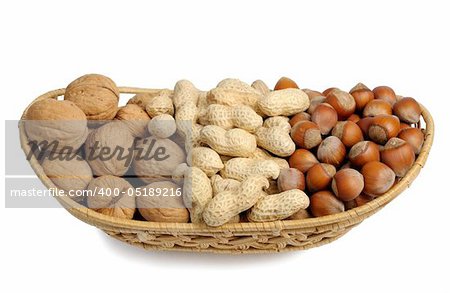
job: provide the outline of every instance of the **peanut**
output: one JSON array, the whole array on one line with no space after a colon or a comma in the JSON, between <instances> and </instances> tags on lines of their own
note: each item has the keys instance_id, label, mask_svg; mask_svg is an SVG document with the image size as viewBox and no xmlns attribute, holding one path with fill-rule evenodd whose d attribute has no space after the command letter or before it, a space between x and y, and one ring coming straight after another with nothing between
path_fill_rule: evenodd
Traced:
<instances>
[{"instance_id":1,"label":"peanut","mask_svg":"<svg viewBox=\"0 0 450 293\"><path fill-rule=\"evenodd\" d=\"M203 212L203 218L205 223L210 226L220 226L230 221L234 217L240 213L252 207L261 197L266 196L262 188L268 188L269 184L267 179L261 176L251 176L241 183L239 187L236 191L224 191L219 193L209 201Z\"/></svg>"},{"instance_id":2,"label":"peanut","mask_svg":"<svg viewBox=\"0 0 450 293\"><path fill-rule=\"evenodd\" d=\"M218 153L211 149L206 147L194 147L190 152L187 158L188 164L191 166L198 167L209 177L215 174L224 167L222 162Z\"/></svg>"},{"instance_id":3,"label":"peanut","mask_svg":"<svg viewBox=\"0 0 450 293\"><path fill-rule=\"evenodd\" d=\"M261 112L268 116L290 116L308 109L310 103L307 94L299 89L295 89L289 88L287 89L274 91L263 97L258 101L258 106Z\"/></svg>"},{"instance_id":4,"label":"peanut","mask_svg":"<svg viewBox=\"0 0 450 293\"><path fill-rule=\"evenodd\" d=\"M256 80L252 83L251 87L252 87L258 91L262 96L266 95L271 92L270 91L269 87L261 80Z\"/></svg>"},{"instance_id":5,"label":"peanut","mask_svg":"<svg viewBox=\"0 0 450 293\"><path fill-rule=\"evenodd\" d=\"M266 160L243 158L232 158L225 163L225 167L221 170L221 174L224 178L228 178L235 179L241 181L251 176L259 175L268 178L276 179L279 175L280 171L280 167L276 163L271 160Z\"/></svg>"},{"instance_id":6,"label":"peanut","mask_svg":"<svg viewBox=\"0 0 450 293\"><path fill-rule=\"evenodd\" d=\"M284 116L274 116L266 119L263 124L264 127L268 128L277 126L283 129L288 133L290 133L291 128L291 124L289 122L289 118Z\"/></svg>"},{"instance_id":7,"label":"peanut","mask_svg":"<svg viewBox=\"0 0 450 293\"><path fill-rule=\"evenodd\" d=\"M153 117L148 123L147 128L148 126L148 131L154 136L160 138L167 138L173 135L176 131L177 126L176 125L174 118L168 114L160 114L160 115Z\"/></svg>"},{"instance_id":8,"label":"peanut","mask_svg":"<svg viewBox=\"0 0 450 293\"><path fill-rule=\"evenodd\" d=\"M262 117L257 114L253 109L247 106L242 105L234 106L229 106L217 104L212 104L208 106L206 113L206 119L208 122L208 124L219 126L225 129L240 128L252 133L255 132L258 127L262 126Z\"/></svg>"},{"instance_id":9,"label":"peanut","mask_svg":"<svg viewBox=\"0 0 450 293\"><path fill-rule=\"evenodd\" d=\"M282 126L276 126L268 128L264 127L260 127L255 133L257 144L261 147L276 155L283 157L288 157L294 152L296 148L295 144L290 135Z\"/></svg>"},{"instance_id":10,"label":"peanut","mask_svg":"<svg viewBox=\"0 0 450 293\"><path fill-rule=\"evenodd\" d=\"M254 136L248 132L242 129L237 128L229 130L226 130L218 126L212 125L207 125L201 130L200 137L200 141L208 145L219 154L224 155L236 157L246 157L256 150L256 140Z\"/></svg>"},{"instance_id":11,"label":"peanut","mask_svg":"<svg viewBox=\"0 0 450 293\"><path fill-rule=\"evenodd\" d=\"M215 195L224 191L236 191L239 187L241 183L240 181L233 179L225 179L223 178L219 175L213 175L211 178L213 193Z\"/></svg>"},{"instance_id":12,"label":"peanut","mask_svg":"<svg viewBox=\"0 0 450 293\"><path fill-rule=\"evenodd\" d=\"M274 161L280 168L280 170L290 168L289 163L286 159L275 157L271 155L265 150L261 148L257 148L248 158L270 160ZM227 161L231 158L226 159L222 158L222 161Z\"/></svg>"},{"instance_id":13,"label":"peanut","mask_svg":"<svg viewBox=\"0 0 450 293\"><path fill-rule=\"evenodd\" d=\"M174 108L172 100L170 97L171 96L171 92L167 90L163 90L165 91L161 91L159 95L149 100L145 108L146 111L149 116L153 118L154 117L163 114L173 115L174 113Z\"/></svg>"},{"instance_id":14,"label":"peanut","mask_svg":"<svg viewBox=\"0 0 450 293\"><path fill-rule=\"evenodd\" d=\"M307 195L302 191L297 189L293 189L277 194L268 195L262 198L255 204L247 215L249 220L255 222L260 222L281 220L289 217L297 212L302 209L306 209L309 205L309 199Z\"/></svg>"}]
</instances>

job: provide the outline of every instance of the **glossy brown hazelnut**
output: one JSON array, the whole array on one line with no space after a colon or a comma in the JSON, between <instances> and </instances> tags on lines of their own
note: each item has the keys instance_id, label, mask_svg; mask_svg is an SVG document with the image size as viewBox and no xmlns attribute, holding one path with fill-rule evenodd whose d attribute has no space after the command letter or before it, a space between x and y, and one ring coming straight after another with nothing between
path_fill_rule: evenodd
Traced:
<instances>
[{"instance_id":1,"label":"glossy brown hazelnut","mask_svg":"<svg viewBox=\"0 0 450 293\"><path fill-rule=\"evenodd\" d=\"M351 147L357 143L364 140L362 131L361 130L359 126L355 123L347 120L348 121L342 121L338 122L334 128L333 127L332 135L335 136L340 139L343 144L347 147Z\"/></svg>"},{"instance_id":2,"label":"glossy brown hazelnut","mask_svg":"<svg viewBox=\"0 0 450 293\"><path fill-rule=\"evenodd\" d=\"M396 176L400 177L404 177L413 165L415 161L415 154L413 149L410 144L399 138L394 137L389 140L381 151L381 161L388 166L393 170Z\"/></svg>"},{"instance_id":3,"label":"glossy brown hazelnut","mask_svg":"<svg viewBox=\"0 0 450 293\"><path fill-rule=\"evenodd\" d=\"M274 88L274 90L278 90L290 88L299 88L295 81L287 77L281 77L276 84Z\"/></svg>"},{"instance_id":4,"label":"glossy brown hazelnut","mask_svg":"<svg viewBox=\"0 0 450 293\"><path fill-rule=\"evenodd\" d=\"M303 89L303 90L308 96L310 100L315 97L319 96L323 96L323 94L321 92L309 89Z\"/></svg>"},{"instance_id":5,"label":"glossy brown hazelnut","mask_svg":"<svg viewBox=\"0 0 450 293\"><path fill-rule=\"evenodd\" d=\"M325 96L326 96L333 91L337 90L341 90L340 89L335 87L332 87L328 88L321 93Z\"/></svg>"},{"instance_id":6,"label":"glossy brown hazelnut","mask_svg":"<svg viewBox=\"0 0 450 293\"><path fill-rule=\"evenodd\" d=\"M348 156L351 163L356 167L361 167L367 163L373 161L380 161L380 157L379 146L373 142L369 141L363 141L356 144L351 148Z\"/></svg>"},{"instance_id":7,"label":"glossy brown hazelnut","mask_svg":"<svg viewBox=\"0 0 450 293\"><path fill-rule=\"evenodd\" d=\"M364 187L363 192L371 196L377 197L383 194L389 190L393 185L395 181L395 174L393 170L389 167L383 163L375 161L371 161L362 167L361 172L364 178Z\"/></svg>"},{"instance_id":8,"label":"glossy brown hazelnut","mask_svg":"<svg viewBox=\"0 0 450 293\"><path fill-rule=\"evenodd\" d=\"M288 216L287 220L300 220L304 219L311 218L311 216L307 210L302 209L300 210L289 217Z\"/></svg>"},{"instance_id":9,"label":"glossy brown hazelnut","mask_svg":"<svg viewBox=\"0 0 450 293\"><path fill-rule=\"evenodd\" d=\"M306 120L309 121L311 120L311 115L306 112L301 112L296 114L290 118L289 122L292 128L296 123L298 123L297 122Z\"/></svg>"},{"instance_id":10,"label":"glossy brown hazelnut","mask_svg":"<svg viewBox=\"0 0 450 293\"><path fill-rule=\"evenodd\" d=\"M364 117L375 116L383 114L390 115L392 114L392 107L389 103L384 100L378 100L373 100L367 104L363 111L363 115Z\"/></svg>"},{"instance_id":11,"label":"glossy brown hazelnut","mask_svg":"<svg viewBox=\"0 0 450 293\"><path fill-rule=\"evenodd\" d=\"M291 168L295 168L302 172L303 174L307 172L310 168L319 163L319 162L313 153L305 149L298 149L290 156L289 161L289 165Z\"/></svg>"},{"instance_id":12,"label":"glossy brown hazelnut","mask_svg":"<svg viewBox=\"0 0 450 293\"><path fill-rule=\"evenodd\" d=\"M338 116L336 110L330 105L326 103L320 103L315 109L311 116L311 121L315 123L316 123L319 128L322 135L325 135L329 133L333 128L336 124L338 120Z\"/></svg>"},{"instance_id":13,"label":"glossy brown hazelnut","mask_svg":"<svg viewBox=\"0 0 450 293\"><path fill-rule=\"evenodd\" d=\"M346 154L346 149L344 145L339 138L333 136L329 136L322 141L319 146L317 150L317 157L320 162L330 164L336 167L342 164L345 158Z\"/></svg>"},{"instance_id":14,"label":"glossy brown hazelnut","mask_svg":"<svg viewBox=\"0 0 450 293\"><path fill-rule=\"evenodd\" d=\"M364 187L364 179L361 173L354 169L349 168L343 169L338 171L333 178L331 186L333 191L337 198L343 201L348 201L354 199L360 195Z\"/></svg>"},{"instance_id":15,"label":"glossy brown hazelnut","mask_svg":"<svg viewBox=\"0 0 450 293\"><path fill-rule=\"evenodd\" d=\"M327 189L329 187L336 172L336 170L334 166L327 164L320 163L315 165L309 169L306 175L306 186L310 192L314 192Z\"/></svg>"},{"instance_id":16,"label":"glossy brown hazelnut","mask_svg":"<svg viewBox=\"0 0 450 293\"><path fill-rule=\"evenodd\" d=\"M363 193L357 197L353 200L345 202L344 202L346 210L349 210L354 208L359 207L373 200L374 198L366 194Z\"/></svg>"},{"instance_id":17,"label":"glossy brown hazelnut","mask_svg":"<svg viewBox=\"0 0 450 293\"><path fill-rule=\"evenodd\" d=\"M347 119L347 121L351 121L355 123L356 123L361 119L359 115L357 114L354 114L350 115Z\"/></svg>"},{"instance_id":18,"label":"glossy brown hazelnut","mask_svg":"<svg viewBox=\"0 0 450 293\"><path fill-rule=\"evenodd\" d=\"M373 117L372 122L368 130L368 135L371 140L379 144L385 144L391 137L396 137L399 132L400 128L400 122L397 116L390 115L380 115Z\"/></svg>"},{"instance_id":19,"label":"glossy brown hazelnut","mask_svg":"<svg viewBox=\"0 0 450 293\"><path fill-rule=\"evenodd\" d=\"M320 217L339 213L344 212L345 208L344 203L334 196L333 192L327 191L320 191L313 194L310 198L310 211L314 217Z\"/></svg>"},{"instance_id":20,"label":"glossy brown hazelnut","mask_svg":"<svg viewBox=\"0 0 450 293\"><path fill-rule=\"evenodd\" d=\"M334 90L327 94L325 102L331 105L336 111L340 120L344 120L354 113L356 108L356 104L353 96L346 92L339 90Z\"/></svg>"},{"instance_id":21,"label":"glossy brown hazelnut","mask_svg":"<svg viewBox=\"0 0 450 293\"><path fill-rule=\"evenodd\" d=\"M397 99L396 95L393 89L387 86L380 86L375 88L371 91L374 93L374 98L377 99L385 100L387 102L392 106L396 103Z\"/></svg>"},{"instance_id":22,"label":"glossy brown hazelnut","mask_svg":"<svg viewBox=\"0 0 450 293\"><path fill-rule=\"evenodd\" d=\"M393 107L393 111L394 113L401 121L412 124L414 123L418 123L420 119L421 111L422 113L421 108L419 104L415 99L408 97L409 98L404 98L396 102Z\"/></svg>"},{"instance_id":23,"label":"glossy brown hazelnut","mask_svg":"<svg viewBox=\"0 0 450 293\"><path fill-rule=\"evenodd\" d=\"M325 96L314 96L310 101L310 105L308 109L307 108L307 113L309 113L311 115L319 104L321 104L325 102L326 98Z\"/></svg>"},{"instance_id":24,"label":"glossy brown hazelnut","mask_svg":"<svg viewBox=\"0 0 450 293\"><path fill-rule=\"evenodd\" d=\"M360 119L357 123L357 124L360 128L363 133L364 136L367 137L368 137L368 132L369 128L372 123L373 119L373 117L367 117Z\"/></svg>"},{"instance_id":25,"label":"glossy brown hazelnut","mask_svg":"<svg viewBox=\"0 0 450 293\"><path fill-rule=\"evenodd\" d=\"M305 190L305 178L304 174L297 169L295 168L290 168L286 169L282 169L277 180L278 190L281 192L289 190L296 189Z\"/></svg>"},{"instance_id":26,"label":"glossy brown hazelnut","mask_svg":"<svg viewBox=\"0 0 450 293\"><path fill-rule=\"evenodd\" d=\"M356 105L356 109L357 111L361 111L368 103L374 99L374 95L372 91L364 85L359 83L350 91L350 93L353 97L355 100Z\"/></svg>"},{"instance_id":27,"label":"glossy brown hazelnut","mask_svg":"<svg viewBox=\"0 0 450 293\"><path fill-rule=\"evenodd\" d=\"M400 131L404 129L412 128L413 127L409 124L408 124L401 122L400 125Z\"/></svg>"},{"instance_id":28,"label":"glossy brown hazelnut","mask_svg":"<svg viewBox=\"0 0 450 293\"><path fill-rule=\"evenodd\" d=\"M319 145L322 139L319 127L314 123L310 121L299 121L292 127L291 132L291 136L296 145L303 148L310 149L315 147Z\"/></svg>"},{"instance_id":29,"label":"glossy brown hazelnut","mask_svg":"<svg viewBox=\"0 0 450 293\"><path fill-rule=\"evenodd\" d=\"M397 137L407 142L413 149L415 154L418 155L420 152L422 148L424 141L424 134L422 130L418 128L413 128L411 127L407 128L401 129Z\"/></svg>"}]
</instances>

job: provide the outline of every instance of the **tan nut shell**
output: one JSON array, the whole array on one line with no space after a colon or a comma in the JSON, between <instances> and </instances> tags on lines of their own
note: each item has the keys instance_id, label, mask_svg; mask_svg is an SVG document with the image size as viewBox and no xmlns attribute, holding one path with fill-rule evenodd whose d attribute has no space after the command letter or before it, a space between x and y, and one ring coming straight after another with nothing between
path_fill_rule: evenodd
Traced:
<instances>
[{"instance_id":1,"label":"tan nut shell","mask_svg":"<svg viewBox=\"0 0 450 293\"><path fill-rule=\"evenodd\" d=\"M310 103L309 99L306 93L299 89L288 88L288 89L273 91L259 100L258 105L259 109L267 116L290 116L300 112L302 112L309 108Z\"/></svg>"},{"instance_id":2,"label":"tan nut shell","mask_svg":"<svg viewBox=\"0 0 450 293\"><path fill-rule=\"evenodd\" d=\"M78 190L84 190L88 186L89 182L94 178L90 167L85 160L78 156L75 156L69 160L51 160L47 158L43 160L42 165L44 172L52 181L57 187L67 192L71 190L77 191ZM73 195L71 198L78 202L83 201L83 197Z\"/></svg>"},{"instance_id":3,"label":"tan nut shell","mask_svg":"<svg viewBox=\"0 0 450 293\"><path fill-rule=\"evenodd\" d=\"M148 134L147 129L147 125L150 120L150 118L147 113L143 110L138 105L132 104L125 105L127 106L120 107L115 117L115 119L122 121L128 128L131 133L134 137L143 137Z\"/></svg>"},{"instance_id":4,"label":"tan nut shell","mask_svg":"<svg viewBox=\"0 0 450 293\"><path fill-rule=\"evenodd\" d=\"M209 104L219 104L231 106L241 105L245 105L250 107L259 113L257 105L259 99L263 96L256 90L249 85L237 79L225 79L218 84L216 88L208 92L207 97Z\"/></svg>"},{"instance_id":5,"label":"tan nut shell","mask_svg":"<svg viewBox=\"0 0 450 293\"><path fill-rule=\"evenodd\" d=\"M118 104L120 92L114 82L109 78L105 76L97 74L87 74L71 82L67 87L64 95L64 99L75 103L86 115L89 120L109 120L114 118L118 110Z\"/></svg>"},{"instance_id":6,"label":"tan nut shell","mask_svg":"<svg viewBox=\"0 0 450 293\"><path fill-rule=\"evenodd\" d=\"M123 176L127 171L132 160L126 160L125 157L132 158L134 139L127 127L122 122L114 121L104 125L90 133L84 146L87 160L93 171L93 174L97 176L108 175ZM101 152L108 147L111 153L116 151L116 154L107 159L98 157ZM117 150L123 149L122 156L119 157Z\"/></svg>"},{"instance_id":7,"label":"tan nut shell","mask_svg":"<svg viewBox=\"0 0 450 293\"><path fill-rule=\"evenodd\" d=\"M265 120L263 124L264 127L268 128L275 127L279 127L288 133L290 133L291 129L291 125L289 122L289 118L284 116L275 116L265 119Z\"/></svg>"},{"instance_id":8,"label":"tan nut shell","mask_svg":"<svg viewBox=\"0 0 450 293\"><path fill-rule=\"evenodd\" d=\"M241 181L249 177L258 175L267 178L277 179L280 172L280 168L274 161L270 160L253 159L245 158L232 158L225 163L225 167L221 172L221 176L225 178L229 178L234 179Z\"/></svg>"},{"instance_id":9,"label":"tan nut shell","mask_svg":"<svg viewBox=\"0 0 450 293\"><path fill-rule=\"evenodd\" d=\"M252 87L258 91L263 96L268 94L269 92L270 94L270 90L266 83L265 83L261 80L256 80L251 84L251 88Z\"/></svg>"},{"instance_id":10,"label":"tan nut shell","mask_svg":"<svg viewBox=\"0 0 450 293\"><path fill-rule=\"evenodd\" d=\"M153 182L157 178L164 178L171 177L173 172L178 165L184 162L186 158L183 149L170 139L159 139L153 136L148 137L148 138L137 141L136 146L136 150L142 149L143 154L147 153L151 147L150 155L153 156L158 149L164 150L165 154L160 156L159 160L155 157L148 159L142 156L136 156L133 162L134 173L143 181L149 183Z\"/></svg>"},{"instance_id":11,"label":"tan nut shell","mask_svg":"<svg viewBox=\"0 0 450 293\"><path fill-rule=\"evenodd\" d=\"M191 167L186 169L184 175L183 194L183 198L185 205L189 207L191 222L194 223L199 223L203 222L202 215L204 209L208 202L212 199L213 195L212 187L211 186L211 182L205 173L200 169L196 167Z\"/></svg>"},{"instance_id":12,"label":"tan nut shell","mask_svg":"<svg viewBox=\"0 0 450 293\"><path fill-rule=\"evenodd\" d=\"M288 157L294 152L296 148L295 144L290 135L282 126L276 126L268 128L264 127L260 127L255 134L258 146L259 146L278 156L283 157Z\"/></svg>"},{"instance_id":13,"label":"tan nut shell","mask_svg":"<svg viewBox=\"0 0 450 293\"><path fill-rule=\"evenodd\" d=\"M244 105L233 106L229 106L217 104L212 104L208 106L206 113L206 118L209 124L219 126L225 129L240 128L246 130L251 133L255 132L258 127L262 126L263 121L261 116L256 113L252 108Z\"/></svg>"},{"instance_id":14,"label":"tan nut shell","mask_svg":"<svg viewBox=\"0 0 450 293\"><path fill-rule=\"evenodd\" d=\"M306 209L309 205L309 199L307 195L302 191L298 189L293 189L277 194L268 195L262 198L254 205L250 211L247 216L250 221L256 222L260 222L281 220L287 218L302 209Z\"/></svg>"},{"instance_id":15,"label":"tan nut shell","mask_svg":"<svg viewBox=\"0 0 450 293\"><path fill-rule=\"evenodd\" d=\"M160 202L161 197L142 196L137 196L136 199L137 206L140 213L147 221L160 222L168 222L185 223L189 222L189 213L187 209L182 206L184 206L182 197L170 197L171 203L165 205ZM148 192L152 189L155 190L158 188L168 190L168 194L176 194L176 189L180 188L179 186L169 181L158 182L152 183L144 187Z\"/></svg>"},{"instance_id":16,"label":"tan nut shell","mask_svg":"<svg viewBox=\"0 0 450 293\"><path fill-rule=\"evenodd\" d=\"M187 157L188 163L191 166L198 167L209 177L215 174L223 168L224 166L220 157L218 153L211 149L207 147L196 147L192 149Z\"/></svg>"},{"instance_id":17,"label":"tan nut shell","mask_svg":"<svg viewBox=\"0 0 450 293\"><path fill-rule=\"evenodd\" d=\"M241 183L240 181L233 179L223 178L219 175L213 175L211 178L211 182L213 191L213 195L217 195L219 193L226 191L236 191L239 187Z\"/></svg>"},{"instance_id":18,"label":"tan nut shell","mask_svg":"<svg viewBox=\"0 0 450 293\"><path fill-rule=\"evenodd\" d=\"M166 91L162 91L159 95L154 97L155 98L150 99L146 105L145 109L149 116L153 118L154 117L163 114L167 114L172 116L174 113L174 108L172 100L170 97L170 92Z\"/></svg>"},{"instance_id":19,"label":"tan nut shell","mask_svg":"<svg viewBox=\"0 0 450 293\"><path fill-rule=\"evenodd\" d=\"M218 126L212 125L208 125L202 128L200 135L200 138L202 142L208 145L217 152L222 155L237 157L246 157L250 155L255 151L257 146L255 137L248 132L242 129L237 128L226 130Z\"/></svg>"},{"instance_id":20,"label":"tan nut shell","mask_svg":"<svg viewBox=\"0 0 450 293\"><path fill-rule=\"evenodd\" d=\"M50 99L34 102L29 108L24 123L25 130L30 141L36 141L37 143L45 141L51 142L55 141L59 144L56 149L57 152L62 151L62 148L69 147L76 151L85 141L88 134L86 115L74 103L67 101L61 101Z\"/></svg>"},{"instance_id":21,"label":"tan nut shell","mask_svg":"<svg viewBox=\"0 0 450 293\"><path fill-rule=\"evenodd\" d=\"M176 123L174 118L168 114L160 114L160 115L153 117L148 123L148 130L150 133L152 135L159 138L167 138L171 136L176 132L177 128Z\"/></svg>"},{"instance_id":22,"label":"tan nut shell","mask_svg":"<svg viewBox=\"0 0 450 293\"><path fill-rule=\"evenodd\" d=\"M93 193L87 197L87 204L89 208L91 208L100 213L110 216L123 219L132 219L134 214L136 205L135 202L135 197L134 188L125 180L119 177L108 175L94 178L90 183L87 189ZM116 193L118 189L118 196L107 196L110 191L112 195Z\"/></svg>"}]
</instances>

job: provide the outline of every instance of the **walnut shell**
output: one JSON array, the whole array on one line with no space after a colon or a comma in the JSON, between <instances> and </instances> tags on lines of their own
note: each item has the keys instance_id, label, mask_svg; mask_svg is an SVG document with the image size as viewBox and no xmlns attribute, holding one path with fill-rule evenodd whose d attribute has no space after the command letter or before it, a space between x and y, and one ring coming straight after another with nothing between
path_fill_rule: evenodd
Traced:
<instances>
[{"instance_id":1,"label":"walnut shell","mask_svg":"<svg viewBox=\"0 0 450 293\"><path fill-rule=\"evenodd\" d=\"M85 146L86 159L93 170L93 174L97 176L108 175L122 176L127 172L133 158L133 149L134 139L127 127L122 122L114 121L104 125L97 129L91 131L86 141Z\"/></svg>"},{"instance_id":2,"label":"walnut shell","mask_svg":"<svg viewBox=\"0 0 450 293\"><path fill-rule=\"evenodd\" d=\"M136 197L137 206L141 215L148 221L161 222L170 222L187 223L190 217L189 212L184 206L182 198L182 195L178 196L169 196L176 194L176 190L180 188L179 186L169 181L162 181L153 183L141 188L145 188L148 195L151 190L162 190L163 193L167 191L167 197L156 196L140 196Z\"/></svg>"},{"instance_id":3,"label":"walnut shell","mask_svg":"<svg viewBox=\"0 0 450 293\"><path fill-rule=\"evenodd\" d=\"M141 108L137 105L133 104L129 104L119 109L115 117L115 119L122 121L127 126L131 133L135 137L143 137L148 136L147 125L150 120L150 118L146 112Z\"/></svg>"},{"instance_id":4,"label":"walnut shell","mask_svg":"<svg viewBox=\"0 0 450 293\"><path fill-rule=\"evenodd\" d=\"M143 181L147 183L150 183L159 178L159 179L171 177L172 173L178 165L185 162L186 156L182 148L170 139L162 139L151 136L150 137L143 139L137 141L135 158L133 162L134 173Z\"/></svg>"},{"instance_id":5,"label":"walnut shell","mask_svg":"<svg viewBox=\"0 0 450 293\"><path fill-rule=\"evenodd\" d=\"M33 103L28 109L24 123L25 130L30 141L54 143L55 148L51 150L58 152L66 152L67 148L71 148L70 152L76 151L84 142L88 134L86 115L73 103L69 101L60 101L52 99L47 99Z\"/></svg>"},{"instance_id":6,"label":"walnut shell","mask_svg":"<svg viewBox=\"0 0 450 293\"><path fill-rule=\"evenodd\" d=\"M57 187L67 192L74 191L84 190L93 178L92 170L87 162L79 156L75 156L67 160L55 159L51 159L47 158L43 160L42 164L41 164L45 173ZM82 202L84 197L74 194L68 194L73 199L78 202Z\"/></svg>"},{"instance_id":7,"label":"walnut shell","mask_svg":"<svg viewBox=\"0 0 450 293\"><path fill-rule=\"evenodd\" d=\"M89 74L78 78L70 83L67 87L65 92L64 99L75 103L86 115L89 120L110 120L114 118L118 110L118 104L120 92L114 82L109 78L105 76L97 74Z\"/></svg>"},{"instance_id":8,"label":"walnut shell","mask_svg":"<svg viewBox=\"0 0 450 293\"><path fill-rule=\"evenodd\" d=\"M136 208L135 197L135 191L131 184L122 178L109 175L98 177L89 183L87 190L91 192L87 198L87 203L88 207L102 214L124 219L132 219Z\"/></svg>"}]
</instances>

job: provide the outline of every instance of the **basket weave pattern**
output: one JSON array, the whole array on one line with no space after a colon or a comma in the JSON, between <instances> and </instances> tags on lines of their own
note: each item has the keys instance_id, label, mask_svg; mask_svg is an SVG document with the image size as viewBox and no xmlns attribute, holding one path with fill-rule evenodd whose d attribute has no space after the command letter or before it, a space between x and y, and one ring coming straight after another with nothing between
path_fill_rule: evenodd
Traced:
<instances>
[{"instance_id":1,"label":"basket weave pattern","mask_svg":"<svg viewBox=\"0 0 450 293\"><path fill-rule=\"evenodd\" d=\"M403 178L385 194L371 201L360 207L341 213L324 217L301 220L290 220L262 223L244 223L226 224L220 227L213 228L203 224L181 223L161 223L119 219L103 215L80 205L68 197L56 197L61 205L77 218L104 231L110 236L135 246L150 250L174 250L225 253L248 253L275 252L308 249L332 242L342 236L359 223L379 210L410 186L419 173L426 161L432 145L434 134L434 124L431 116L427 109L422 106L422 117L426 124L425 141L422 150L413 166L404 178ZM30 158L30 164L40 179L47 188L57 188L46 175L36 157ZM30 153L30 148L23 124L19 122L21 146L26 153ZM56 99L60 96L64 95L65 89L60 89L43 94L34 101L45 99ZM119 92L130 94L153 92L158 90L122 87ZM24 118L28 109L26 109L22 117Z\"/></svg>"}]
</instances>

